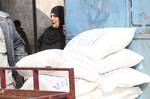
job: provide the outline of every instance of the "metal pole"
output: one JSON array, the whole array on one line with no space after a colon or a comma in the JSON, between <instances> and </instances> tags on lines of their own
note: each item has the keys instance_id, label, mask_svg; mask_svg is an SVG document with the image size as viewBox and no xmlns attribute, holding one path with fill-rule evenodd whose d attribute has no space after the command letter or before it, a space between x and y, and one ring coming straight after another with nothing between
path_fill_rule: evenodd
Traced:
<instances>
[{"instance_id":1,"label":"metal pole","mask_svg":"<svg viewBox=\"0 0 150 99\"><path fill-rule=\"evenodd\" d=\"M36 10L36 0L32 0L33 14L33 20L34 34L34 47L35 51L34 52L38 51L37 50L37 23Z\"/></svg>"}]
</instances>

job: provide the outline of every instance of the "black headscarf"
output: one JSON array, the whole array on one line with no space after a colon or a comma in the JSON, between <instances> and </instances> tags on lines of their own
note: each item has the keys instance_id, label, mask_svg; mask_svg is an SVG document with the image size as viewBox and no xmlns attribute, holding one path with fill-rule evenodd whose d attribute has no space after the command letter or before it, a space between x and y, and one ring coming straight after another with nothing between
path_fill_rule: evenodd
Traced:
<instances>
[{"instance_id":1,"label":"black headscarf","mask_svg":"<svg viewBox=\"0 0 150 99\"><path fill-rule=\"evenodd\" d=\"M58 17L60 20L60 27L57 29L53 28L52 26L48 27L40 37L38 41L38 45L39 51L40 51L48 49L63 49L65 46L65 36L62 30L63 30L64 20L64 7L62 6L55 6L51 11L51 13L54 13L56 17Z\"/></svg>"},{"instance_id":2,"label":"black headscarf","mask_svg":"<svg viewBox=\"0 0 150 99\"><path fill-rule=\"evenodd\" d=\"M58 18L59 16L60 22L60 26L63 26L64 24L64 7L62 6L58 6L54 7L51 11L51 13L54 13Z\"/></svg>"}]
</instances>

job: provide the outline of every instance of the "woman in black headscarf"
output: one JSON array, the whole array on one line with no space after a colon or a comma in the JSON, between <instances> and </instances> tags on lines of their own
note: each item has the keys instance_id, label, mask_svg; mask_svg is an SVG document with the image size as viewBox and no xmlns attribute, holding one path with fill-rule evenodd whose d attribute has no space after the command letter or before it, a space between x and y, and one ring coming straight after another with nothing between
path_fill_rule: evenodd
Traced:
<instances>
[{"instance_id":1,"label":"woman in black headscarf","mask_svg":"<svg viewBox=\"0 0 150 99\"><path fill-rule=\"evenodd\" d=\"M44 32L40 37L38 41L38 47L39 51L45 50L48 49L63 49L65 46L65 36L63 30L64 32L63 28L64 22L64 7L62 6L58 6L54 7L51 11L50 16L51 26L47 28Z\"/></svg>"}]
</instances>

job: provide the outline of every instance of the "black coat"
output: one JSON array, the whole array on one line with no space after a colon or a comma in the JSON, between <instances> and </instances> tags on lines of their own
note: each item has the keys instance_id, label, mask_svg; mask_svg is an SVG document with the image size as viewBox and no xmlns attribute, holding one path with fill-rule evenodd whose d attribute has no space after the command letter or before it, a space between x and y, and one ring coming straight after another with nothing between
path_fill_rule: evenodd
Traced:
<instances>
[{"instance_id":1,"label":"black coat","mask_svg":"<svg viewBox=\"0 0 150 99\"><path fill-rule=\"evenodd\" d=\"M45 50L48 49L63 49L65 46L65 36L62 30L63 29L55 29L51 27L48 27L40 37L38 41L38 47L39 51Z\"/></svg>"}]
</instances>

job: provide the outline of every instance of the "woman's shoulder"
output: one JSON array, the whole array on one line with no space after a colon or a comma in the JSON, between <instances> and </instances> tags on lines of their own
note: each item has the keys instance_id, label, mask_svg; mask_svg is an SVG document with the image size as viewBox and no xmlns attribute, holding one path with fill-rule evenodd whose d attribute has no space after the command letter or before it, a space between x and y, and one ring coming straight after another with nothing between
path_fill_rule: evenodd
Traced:
<instances>
[{"instance_id":1,"label":"woman's shoulder","mask_svg":"<svg viewBox=\"0 0 150 99\"><path fill-rule=\"evenodd\" d=\"M50 30L50 27L46 27L48 28L45 28L43 34Z\"/></svg>"},{"instance_id":2,"label":"woman's shoulder","mask_svg":"<svg viewBox=\"0 0 150 99\"><path fill-rule=\"evenodd\" d=\"M51 27L47 27L44 32L50 31L54 29L50 26Z\"/></svg>"},{"instance_id":3,"label":"woman's shoulder","mask_svg":"<svg viewBox=\"0 0 150 99\"><path fill-rule=\"evenodd\" d=\"M51 30L55 29L51 26L50 26L46 28L49 29L53 29Z\"/></svg>"}]
</instances>

